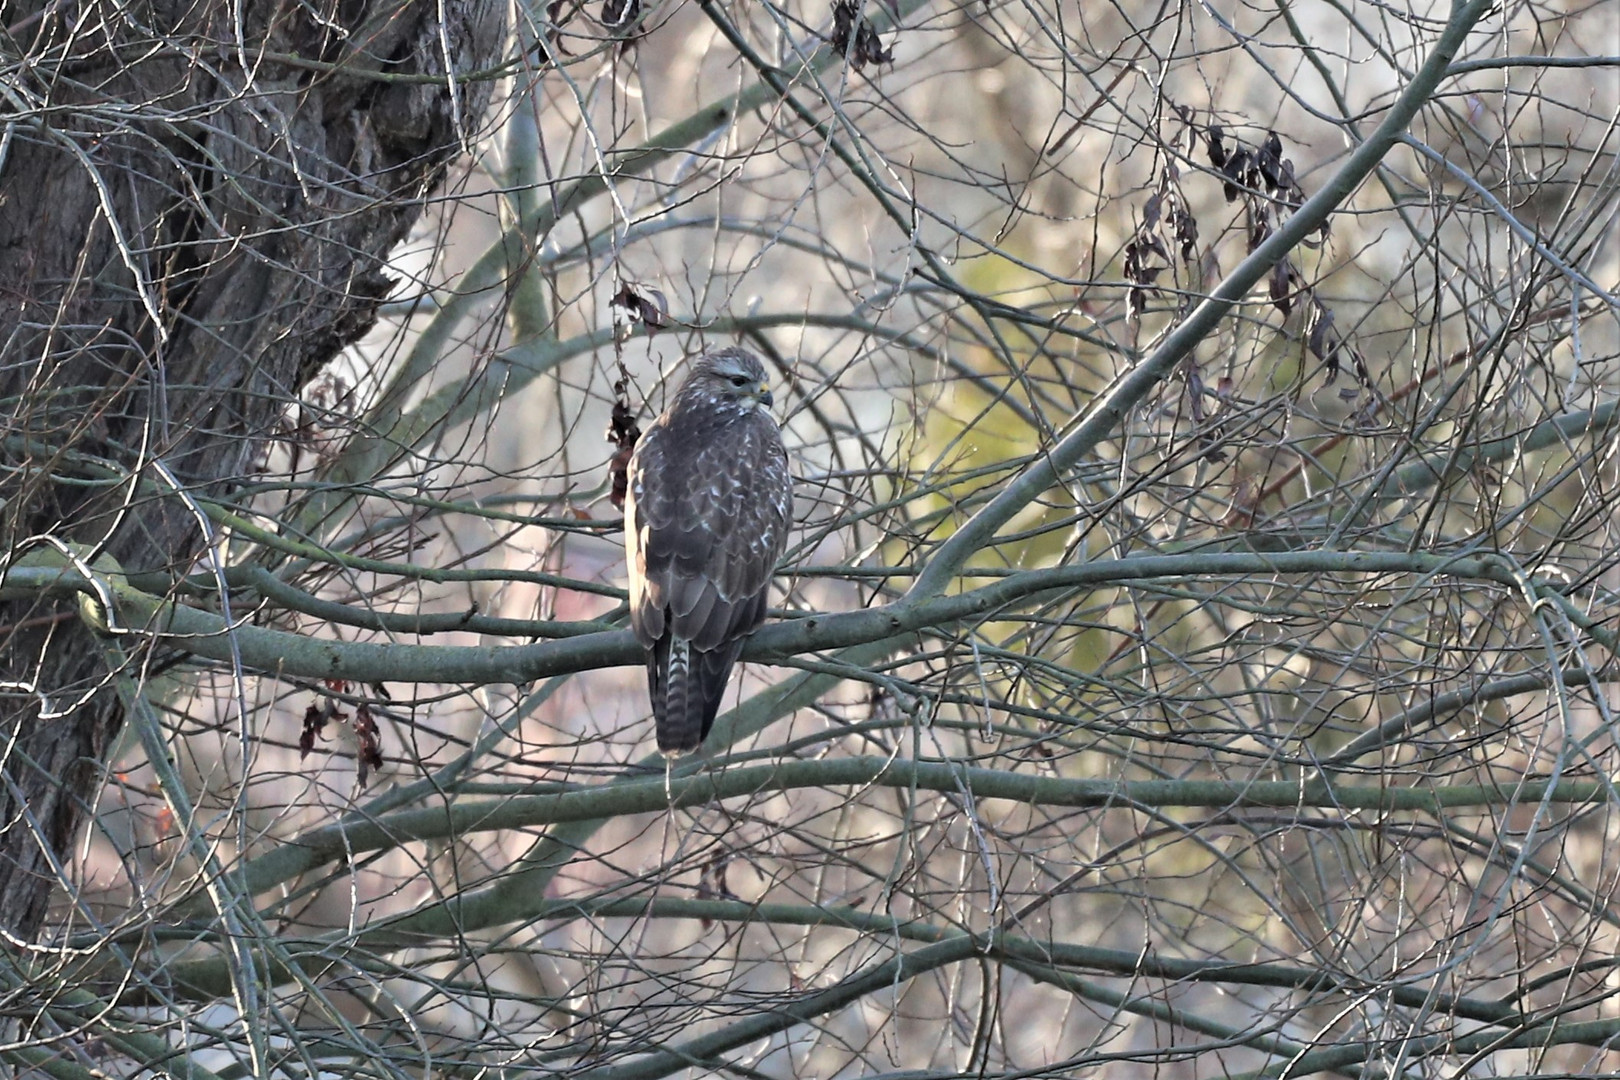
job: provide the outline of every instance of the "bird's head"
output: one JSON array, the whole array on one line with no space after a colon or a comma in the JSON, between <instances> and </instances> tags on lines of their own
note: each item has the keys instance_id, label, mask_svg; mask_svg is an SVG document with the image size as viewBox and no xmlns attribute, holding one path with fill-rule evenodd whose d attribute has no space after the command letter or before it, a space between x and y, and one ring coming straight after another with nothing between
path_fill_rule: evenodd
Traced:
<instances>
[{"instance_id":1,"label":"bird's head","mask_svg":"<svg viewBox=\"0 0 1620 1080\"><path fill-rule=\"evenodd\" d=\"M759 359L749 351L736 347L728 347L695 359L678 396L684 398L690 395L699 396L713 403L743 411L750 411L757 408L769 409L774 402L765 371Z\"/></svg>"}]
</instances>

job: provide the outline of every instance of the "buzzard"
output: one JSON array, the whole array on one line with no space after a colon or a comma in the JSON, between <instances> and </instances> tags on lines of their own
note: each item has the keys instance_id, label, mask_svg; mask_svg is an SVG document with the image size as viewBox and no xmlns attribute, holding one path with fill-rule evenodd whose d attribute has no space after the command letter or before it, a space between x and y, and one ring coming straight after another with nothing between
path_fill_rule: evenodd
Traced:
<instances>
[{"instance_id":1,"label":"buzzard","mask_svg":"<svg viewBox=\"0 0 1620 1080\"><path fill-rule=\"evenodd\" d=\"M624 510L631 626L647 654L649 688L659 750L670 758L696 750L710 731L744 638L763 622L771 574L785 547L792 509L791 477L764 369L753 353L731 346L696 358L671 403L637 442L628 467L629 481Z\"/></svg>"}]
</instances>

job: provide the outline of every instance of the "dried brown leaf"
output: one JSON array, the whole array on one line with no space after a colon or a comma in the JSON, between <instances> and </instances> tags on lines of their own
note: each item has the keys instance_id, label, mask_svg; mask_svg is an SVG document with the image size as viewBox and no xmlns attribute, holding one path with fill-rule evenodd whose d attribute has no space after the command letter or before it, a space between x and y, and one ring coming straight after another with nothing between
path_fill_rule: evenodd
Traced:
<instances>
[{"instance_id":1,"label":"dried brown leaf","mask_svg":"<svg viewBox=\"0 0 1620 1080\"><path fill-rule=\"evenodd\" d=\"M837 52L847 57L858 70L870 63L893 63L893 51L884 47L876 30L869 20L859 17L859 8L856 0L837 0L833 7L834 25L830 43Z\"/></svg>"}]
</instances>

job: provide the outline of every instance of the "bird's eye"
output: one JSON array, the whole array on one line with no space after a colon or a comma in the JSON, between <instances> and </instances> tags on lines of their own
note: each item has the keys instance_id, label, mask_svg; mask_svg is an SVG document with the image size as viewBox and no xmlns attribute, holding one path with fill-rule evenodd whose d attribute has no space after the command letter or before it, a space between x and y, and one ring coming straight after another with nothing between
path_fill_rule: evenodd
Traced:
<instances>
[{"instance_id":1,"label":"bird's eye","mask_svg":"<svg viewBox=\"0 0 1620 1080\"><path fill-rule=\"evenodd\" d=\"M750 381L747 376L739 374L730 375L730 382L734 387L741 388L747 385Z\"/></svg>"}]
</instances>

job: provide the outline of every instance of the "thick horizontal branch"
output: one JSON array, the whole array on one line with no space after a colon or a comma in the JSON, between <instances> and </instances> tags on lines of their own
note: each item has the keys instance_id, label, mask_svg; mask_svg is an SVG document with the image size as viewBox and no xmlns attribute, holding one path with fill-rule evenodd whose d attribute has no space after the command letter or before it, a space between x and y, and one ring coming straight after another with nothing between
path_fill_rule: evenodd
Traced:
<instances>
[{"instance_id":1,"label":"thick horizontal branch","mask_svg":"<svg viewBox=\"0 0 1620 1080\"><path fill-rule=\"evenodd\" d=\"M1295 1080L1323 1072L1370 1063L1390 1050L1398 1048L1415 1073L1419 1062L1432 1055L1451 1063L1464 1056L1504 1050L1523 1049L1544 1053L1550 1046L1575 1045L1609 1048L1620 1033L1620 1019L1583 1021L1560 1020L1548 1024L1525 1026L1510 1033L1488 1030L1459 1035L1453 1032L1377 1041L1357 1041L1328 1045L1290 1061L1250 1073L1228 1074L1233 1080ZM1537 1074L1548 1077L1581 1075L1572 1073Z\"/></svg>"},{"instance_id":2,"label":"thick horizontal branch","mask_svg":"<svg viewBox=\"0 0 1620 1080\"><path fill-rule=\"evenodd\" d=\"M110 599L115 610L102 616L113 633L164 635L168 643L209 659L240 661L258 670L306 678L340 678L360 682L520 684L551 676L644 662L642 651L628 631L605 631L525 645L444 646L382 642L341 642L244 624L230 626L215 613L164 600L135 589L119 575L92 575L83 564L69 564L53 550L36 550L6 570L0 581L0 597L57 589L82 593L100 603ZM1114 559L1014 573L975 589L838 614L813 615L768 625L753 635L742 654L745 660L768 662L807 653L903 639L922 630L987 618L1043 594L1143 581L1241 576L1333 573L1437 576L1492 582L1516 589L1523 577L1504 561L1491 555L1453 556L1423 552L1354 552L1319 550L1267 553L1222 551Z\"/></svg>"},{"instance_id":3,"label":"thick horizontal branch","mask_svg":"<svg viewBox=\"0 0 1620 1080\"><path fill-rule=\"evenodd\" d=\"M1124 977L1145 977L1177 982L1197 981L1314 991L1364 992L1366 985L1322 969L1278 962L1239 963L1228 960L1162 956L1136 949L1126 950L1085 946L1000 932L980 937L982 952L997 958ZM910 941L933 943L970 936L963 931L924 920L899 920L885 912L846 907L669 897L581 900L547 900L535 920L566 920L572 917L689 919L780 925L839 927L881 937L892 935ZM1410 980L1387 989L1394 1004L1490 1023L1523 1021L1524 1015L1513 1003L1497 1000L1453 998Z\"/></svg>"},{"instance_id":4,"label":"thick horizontal branch","mask_svg":"<svg viewBox=\"0 0 1620 1080\"><path fill-rule=\"evenodd\" d=\"M1003 799L1031 805L1071 808L1138 806L1220 809L1295 808L1421 812L1431 814L1467 807L1499 807L1513 800L1587 804L1604 797L1597 782L1525 782L1511 788L1489 785L1398 787L1380 783L1357 786L1295 781L1126 781L1060 778L935 762L862 755L854 758L781 762L741 768L714 769L682 777L653 776L588 787L398 811L378 819L312 829L252 862L242 881L254 893L328 862L409 842L448 838L483 831L525 828L709 805L721 800L803 788L880 786L954 793L968 790L976 800Z\"/></svg>"},{"instance_id":5,"label":"thick horizontal branch","mask_svg":"<svg viewBox=\"0 0 1620 1080\"><path fill-rule=\"evenodd\" d=\"M855 990L871 986L874 971L885 971L887 979L908 978L940 966L979 957L1063 972L1079 970L1114 977L1295 989L1315 994L1363 994L1369 989L1364 983L1326 970L1282 962L1239 963L1220 959L1201 959L1039 940L1003 931L974 934L920 920L898 920L890 914L854 908L663 897L541 900L530 919L567 921L574 918L691 919L790 926L834 927L924 944L931 947L898 955L769 1014L802 1020L831 1011L861 995ZM1509 1001L1453 997L1412 978L1383 990L1393 1004L1509 1029L1505 1037L1536 1020ZM677 1057L709 1056L758 1037L756 1016L690 1044L671 1050ZM169 974L191 993L205 993L221 980L217 962L205 961L176 966ZM318 968L330 963L328 942L292 942L292 950ZM600 1075L619 1077L651 1075L641 1071L654 1061L669 1060L655 1057L605 1068ZM1574 1041L1584 1041L1585 1031L1572 1026L1563 1032ZM141 1004L138 993L124 1004Z\"/></svg>"}]
</instances>

